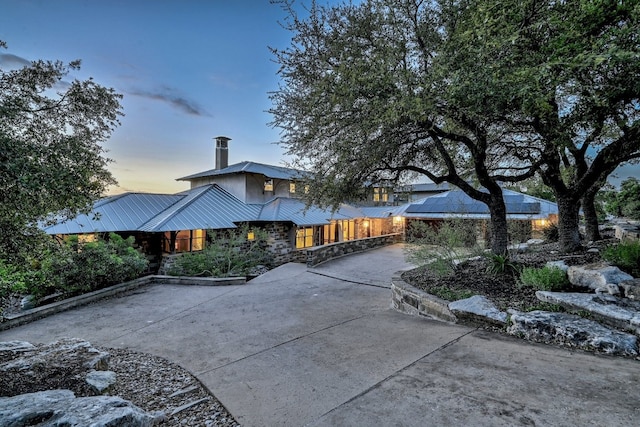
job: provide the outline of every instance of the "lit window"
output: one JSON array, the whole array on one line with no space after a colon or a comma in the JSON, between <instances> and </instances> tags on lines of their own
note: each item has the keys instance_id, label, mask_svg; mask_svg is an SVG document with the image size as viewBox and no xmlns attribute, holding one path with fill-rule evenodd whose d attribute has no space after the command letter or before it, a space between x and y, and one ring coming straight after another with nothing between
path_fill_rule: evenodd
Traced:
<instances>
[{"instance_id":1,"label":"lit window","mask_svg":"<svg viewBox=\"0 0 640 427\"><path fill-rule=\"evenodd\" d=\"M269 192L273 191L273 180L269 179L264 181L264 191L269 191Z\"/></svg>"},{"instance_id":2,"label":"lit window","mask_svg":"<svg viewBox=\"0 0 640 427\"><path fill-rule=\"evenodd\" d=\"M247 235L247 239L250 241L256 240L255 239L255 233L253 231L249 231Z\"/></svg>"},{"instance_id":3,"label":"lit window","mask_svg":"<svg viewBox=\"0 0 640 427\"><path fill-rule=\"evenodd\" d=\"M307 228L301 228L296 230L296 248L300 249L301 248L313 247L313 233L314 229L311 227Z\"/></svg>"},{"instance_id":4,"label":"lit window","mask_svg":"<svg viewBox=\"0 0 640 427\"><path fill-rule=\"evenodd\" d=\"M292 181L289 185L289 191L291 194L295 194L296 190L296 184L293 182Z\"/></svg>"},{"instance_id":5,"label":"lit window","mask_svg":"<svg viewBox=\"0 0 640 427\"><path fill-rule=\"evenodd\" d=\"M378 187L374 187L373 200L375 202L387 202L388 200L388 192L387 188Z\"/></svg>"}]
</instances>

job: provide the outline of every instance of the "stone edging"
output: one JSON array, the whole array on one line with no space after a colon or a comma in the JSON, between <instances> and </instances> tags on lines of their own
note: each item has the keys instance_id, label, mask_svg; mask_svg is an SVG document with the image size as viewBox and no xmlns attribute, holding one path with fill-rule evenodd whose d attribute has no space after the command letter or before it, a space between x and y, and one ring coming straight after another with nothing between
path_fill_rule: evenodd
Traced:
<instances>
[{"instance_id":1,"label":"stone edging","mask_svg":"<svg viewBox=\"0 0 640 427\"><path fill-rule=\"evenodd\" d=\"M152 284L191 285L218 286L246 284L246 277L219 278L199 277L182 277L155 275L150 275L127 282L119 284L70 298L18 313L4 316L0 316L0 331L8 329L40 319L78 306L85 305L98 300Z\"/></svg>"},{"instance_id":2,"label":"stone edging","mask_svg":"<svg viewBox=\"0 0 640 427\"><path fill-rule=\"evenodd\" d=\"M416 288L410 285L401 279L401 272L397 272L392 278L391 286L392 296L392 306L397 310L409 314L430 317L449 322L457 322L457 317L449 310L447 301Z\"/></svg>"}]
</instances>

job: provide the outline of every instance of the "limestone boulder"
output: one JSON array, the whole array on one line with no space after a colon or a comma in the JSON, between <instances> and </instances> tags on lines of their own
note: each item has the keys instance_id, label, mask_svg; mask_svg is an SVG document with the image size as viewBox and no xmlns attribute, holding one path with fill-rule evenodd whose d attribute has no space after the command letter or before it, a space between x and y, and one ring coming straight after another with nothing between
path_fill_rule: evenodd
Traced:
<instances>
[{"instance_id":1,"label":"limestone boulder","mask_svg":"<svg viewBox=\"0 0 640 427\"><path fill-rule=\"evenodd\" d=\"M626 280L620 283L619 287L623 296L632 300L636 301L640 301L640 279L637 278L632 280Z\"/></svg>"},{"instance_id":2,"label":"limestone boulder","mask_svg":"<svg viewBox=\"0 0 640 427\"><path fill-rule=\"evenodd\" d=\"M469 298L452 302L448 304L448 308L454 315L460 319L466 319L474 321L480 321L494 324L503 325L505 324L508 316L507 313L500 311L487 297L476 295Z\"/></svg>"},{"instance_id":3,"label":"limestone boulder","mask_svg":"<svg viewBox=\"0 0 640 427\"><path fill-rule=\"evenodd\" d=\"M83 392L92 386L83 381L87 374L92 371L107 370L109 360L109 353L94 348L89 342L78 339L63 339L47 345L33 345L29 343L13 342L0 344L0 377L4 379L0 383L0 396L10 396L27 392L41 391L47 389L69 389L77 393Z\"/></svg>"},{"instance_id":4,"label":"limestone boulder","mask_svg":"<svg viewBox=\"0 0 640 427\"><path fill-rule=\"evenodd\" d=\"M634 279L633 277L616 267L603 263L592 263L594 264L572 266L568 268L567 274L570 282L575 286L588 288L600 292L604 291L611 294L615 294L619 293L618 286L621 282Z\"/></svg>"},{"instance_id":5,"label":"limestone boulder","mask_svg":"<svg viewBox=\"0 0 640 427\"><path fill-rule=\"evenodd\" d=\"M76 398L73 392L69 390L49 390L9 397L0 397L0 425L7 427L17 427L35 425L54 427L88 426L97 427L117 426L138 427L148 427L156 424L156 417L145 412L133 404L118 397L101 396Z\"/></svg>"},{"instance_id":6,"label":"limestone boulder","mask_svg":"<svg viewBox=\"0 0 640 427\"><path fill-rule=\"evenodd\" d=\"M573 348L579 348L587 350L594 350L612 355L631 356L638 356L638 338L634 335L608 328L594 321L570 314L540 311L534 311L525 313L513 311L510 318L511 322L506 331L510 334L533 341L562 345Z\"/></svg>"}]
</instances>

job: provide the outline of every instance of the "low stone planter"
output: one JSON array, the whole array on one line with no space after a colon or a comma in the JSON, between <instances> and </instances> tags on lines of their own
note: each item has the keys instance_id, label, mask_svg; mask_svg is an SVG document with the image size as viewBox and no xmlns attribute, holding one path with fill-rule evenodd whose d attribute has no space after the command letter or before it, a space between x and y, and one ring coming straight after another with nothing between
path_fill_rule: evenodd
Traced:
<instances>
[{"instance_id":1,"label":"low stone planter","mask_svg":"<svg viewBox=\"0 0 640 427\"><path fill-rule=\"evenodd\" d=\"M427 293L410 285L402 280L400 273L393 275L391 286L392 296L392 306L397 310L409 314L430 317L449 322L457 322L457 317L448 309L448 301Z\"/></svg>"}]
</instances>

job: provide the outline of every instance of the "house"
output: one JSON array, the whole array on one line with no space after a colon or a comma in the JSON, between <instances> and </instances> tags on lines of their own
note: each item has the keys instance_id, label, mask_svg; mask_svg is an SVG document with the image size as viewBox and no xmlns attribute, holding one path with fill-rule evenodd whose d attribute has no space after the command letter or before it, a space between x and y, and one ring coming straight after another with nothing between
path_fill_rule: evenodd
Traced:
<instances>
[{"instance_id":1,"label":"house","mask_svg":"<svg viewBox=\"0 0 640 427\"><path fill-rule=\"evenodd\" d=\"M126 193L101 199L94 204L91 212L44 227L46 233L60 236L78 234L82 240L89 240L100 234L115 232L125 237L134 236L137 243L157 265L168 254L201 250L222 232L246 226L251 230L260 228L268 234L268 245L275 265L293 261L305 261L309 251L328 245L344 244L364 239L378 239L392 235L403 236L407 221L441 221L446 218L456 217L487 222L490 213L485 205L472 199L459 190L445 191L447 187L441 185L428 189L430 196L398 206L389 198L394 194L387 185L372 186L372 198L358 206L343 204L335 211L314 206L306 206L303 200L305 171L248 161L227 165L229 137L216 137L215 168L177 179L189 183L190 189L174 194ZM558 214L555 204L505 189L508 219L531 225L530 230L538 230ZM425 188L413 187L416 192L423 194Z\"/></svg>"},{"instance_id":2,"label":"house","mask_svg":"<svg viewBox=\"0 0 640 427\"><path fill-rule=\"evenodd\" d=\"M215 239L218 232L239 228L244 225L265 230L269 237L268 243L275 264L304 260L306 256L305 250L314 247L359 239L383 236L398 230L398 223L394 228L392 218L376 215L369 216L359 207L343 204L335 211L307 205L300 198L303 188L304 171L247 161L231 165L227 165L229 137L217 137L216 142L215 168L177 179L190 183L190 189L176 194L158 194L126 193L101 199L95 203L91 212L43 228L50 235L62 235L79 234L83 240L89 240L100 234L115 232L125 237L133 236L146 253L157 260L167 254L203 250L207 240Z\"/></svg>"},{"instance_id":3,"label":"house","mask_svg":"<svg viewBox=\"0 0 640 427\"><path fill-rule=\"evenodd\" d=\"M490 213L487 205L472 198L461 190L451 190L435 194L404 206L395 213L408 221L409 226L412 221L425 221L436 224L444 220L454 218L469 221L474 221L480 225L481 232L480 239L486 239L487 228L490 218ZM545 228L558 221L558 209L556 203L503 188L503 196L506 206L507 220L510 226L513 240L524 241L532 237L539 237Z\"/></svg>"}]
</instances>

